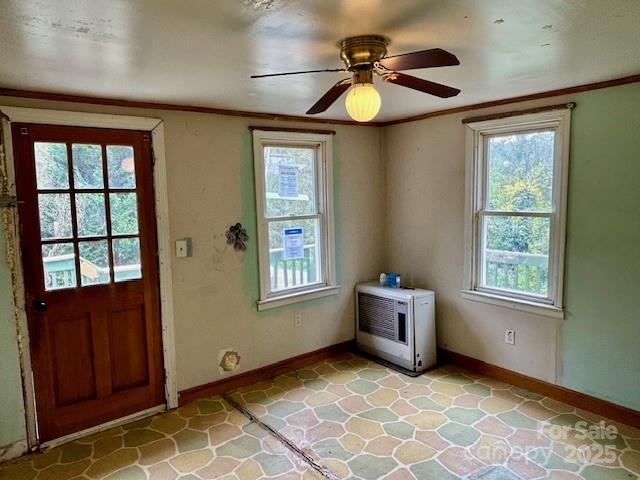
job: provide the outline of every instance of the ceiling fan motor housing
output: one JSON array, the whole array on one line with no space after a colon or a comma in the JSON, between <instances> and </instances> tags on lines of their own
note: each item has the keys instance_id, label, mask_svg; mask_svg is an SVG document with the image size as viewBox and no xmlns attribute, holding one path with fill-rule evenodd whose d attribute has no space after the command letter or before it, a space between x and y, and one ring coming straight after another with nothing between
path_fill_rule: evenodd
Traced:
<instances>
[{"instance_id":1,"label":"ceiling fan motor housing","mask_svg":"<svg viewBox=\"0 0 640 480\"><path fill-rule=\"evenodd\" d=\"M379 61L386 56L389 41L386 37L378 35L366 35L362 36L350 37L343 39L340 43L340 56L347 68L351 71L365 70L369 71L373 68L373 64Z\"/></svg>"}]
</instances>

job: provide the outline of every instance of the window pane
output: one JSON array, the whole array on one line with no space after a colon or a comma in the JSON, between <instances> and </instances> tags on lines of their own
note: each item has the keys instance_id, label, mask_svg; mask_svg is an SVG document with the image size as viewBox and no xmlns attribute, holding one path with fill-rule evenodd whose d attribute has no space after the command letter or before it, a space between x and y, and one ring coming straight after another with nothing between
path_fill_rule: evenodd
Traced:
<instances>
[{"instance_id":1,"label":"window pane","mask_svg":"<svg viewBox=\"0 0 640 480\"><path fill-rule=\"evenodd\" d=\"M488 145L487 162L488 167L487 178L487 206L489 210L508 211L527 211L550 212L552 205L552 194L554 147L554 131L538 131L489 137Z\"/></svg>"},{"instance_id":2,"label":"window pane","mask_svg":"<svg viewBox=\"0 0 640 480\"><path fill-rule=\"evenodd\" d=\"M135 191L128 193L110 193L110 203L111 225L113 235L132 234L138 233L137 200Z\"/></svg>"},{"instance_id":3,"label":"window pane","mask_svg":"<svg viewBox=\"0 0 640 480\"><path fill-rule=\"evenodd\" d=\"M76 213L78 233L78 237L101 236L106 235L106 228L105 205L104 194L94 193L88 193L84 194L75 194L76 204Z\"/></svg>"},{"instance_id":4,"label":"window pane","mask_svg":"<svg viewBox=\"0 0 640 480\"><path fill-rule=\"evenodd\" d=\"M70 195L66 193L62 194L38 194L38 201L41 236L42 240L51 239L72 238L71 208L70 205Z\"/></svg>"},{"instance_id":5,"label":"window pane","mask_svg":"<svg viewBox=\"0 0 640 480\"><path fill-rule=\"evenodd\" d=\"M75 259L74 247L72 243L59 243L55 244L50 244L42 245L42 254L44 277L44 285L46 291L68 288L75 288L77 284L76 280Z\"/></svg>"},{"instance_id":6,"label":"window pane","mask_svg":"<svg viewBox=\"0 0 640 480\"><path fill-rule=\"evenodd\" d=\"M516 291L534 295L547 296L548 292L549 248L550 222L549 218L532 217L496 216L486 216L484 222L485 243L483 251L483 273L482 286Z\"/></svg>"},{"instance_id":7,"label":"window pane","mask_svg":"<svg viewBox=\"0 0 640 480\"><path fill-rule=\"evenodd\" d=\"M273 291L297 287L320 282L322 281L320 255L320 224L318 219L297 221L275 221L269 222L269 257L271 289Z\"/></svg>"},{"instance_id":8,"label":"window pane","mask_svg":"<svg viewBox=\"0 0 640 480\"><path fill-rule=\"evenodd\" d=\"M316 190L315 165L315 150L311 148L264 147L265 165L266 217L275 217L317 214L315 188Z\"/></svg>"},{"instance_id":9,"label":"window pane","mask_svg":"<svg viewBox=\"0 0 640 480\"><path fill-rule=\"evenodd\" d=\"M69 189L69 184L67 150L66 143L60 143L34 142L34 150L36 170L37 186L38 189Z\"/></svg>"},{"instance_id":10,"label":"window pane","mask_svg":"<svg viewBox=\"0 0 640 480\"><path fill-rule=\"evenodd\" d=\"M80 267L81 275L81 282L82 286L110 283L110 274L108 254L108 242L104 240L95 241L79 242Z\"/></svg>"},{"instance_id":11,"label":"window pane","mask_svg":"<svg viewBox=\"0 0 640 480\"><path fill-rule=\"evenodd\" d=\"M140 247L138 238L126 238L122 239L113 239L114 277L116 282L142 278L140 255Z\"/></svg>"},{"instance_id":12,"label":"window pane","mask_svg":"<svg viewBox=\"0 0 640 480\"><path fill-rule=\"evenodd\" d=\"M74 186L76 189L99 188L104 188L104 180L102 156L102 150L100 145L73 144L72 149L74 180Z\"/></svg>"},{"instance_id":13,"label":"window pane","mask_svg":"<svg viewBox=\"0 0 640 480\"><path fill-rule=\"evenodd\" d=\"M109 188L136 188L134 152L132 146L115 146L109 145L106 147L107 155Z\"/></svg>"}]
</instances>

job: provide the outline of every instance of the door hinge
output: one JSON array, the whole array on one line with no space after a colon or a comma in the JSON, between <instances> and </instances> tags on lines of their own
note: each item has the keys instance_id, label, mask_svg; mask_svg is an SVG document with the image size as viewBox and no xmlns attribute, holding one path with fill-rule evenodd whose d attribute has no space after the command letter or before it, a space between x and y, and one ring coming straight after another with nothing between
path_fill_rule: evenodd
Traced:
<instances>
[{"instance_id":1,"label":"door hinge","mask_svg":"<svg viewBox=\"0 0 640 480\"><path fill-rule=\"evenodd\" d=\"M21 127L20 130L20 134L23 135L28 135L29 133L28 128L24 127Z\"/></svg>"},{"instance_id":2,"label":"door hinge","mask_svg":"<svg viewBox=\"0 0 640 480\"><path fill-rule=\"evenodd\" d=\"M145 142L149 142L150 140L150 136L147 134L143 134L142 139Z\"/></svg>"}]
</instances>

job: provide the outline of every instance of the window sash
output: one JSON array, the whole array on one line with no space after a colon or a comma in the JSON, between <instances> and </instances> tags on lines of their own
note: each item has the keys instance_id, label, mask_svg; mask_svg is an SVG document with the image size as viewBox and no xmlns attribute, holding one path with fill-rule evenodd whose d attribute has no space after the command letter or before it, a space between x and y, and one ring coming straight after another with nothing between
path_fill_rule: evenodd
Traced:
<instances>
[{"instance_id":1,"label":"window sash","mask_svg":"<svg viewBox=\"0 0 640 480\"><path fill-rule=\"evenodd\" d=\"M331 139L329 135L323 134L280 132L254 130L254 153L258 230L259 269L260 279L260 300L266 300L284 297L335 285L335 275L333 243L333 236L331 153ZM314 148L315 205L316 213L304 215L267 216L266 179L266 163L264 155L266 147L295 148ZM271 286L269 240L269 224L276 222L296 221L313 219L318 222L317 237L319 264L317 270L318 281L309 284L274 290Z\"/></svg>"},{"instance_id":2,"label":"window sash","mask_svg":"<svg viewBox=\"0 0 640 480\"><path fill-rule=\"evenodd\" d=\"M567 178L569 145L570 109L528 114L506 118L467 123L467 208L465 268L465 290L511 299L558 308L562 308L562 295ZM553 166L552 203L550 212L530 211L497 211L488 209L488 184L487 179L488 157L488 139L495 136L543 131L554 131L554 159ZM503 216L541 218L549 218L549 241L548 294L545 298L516 291L482 286L482 275L484 228L484 220L486 216Z\"/></svg>"},{"instance_id":3,"label":"window sash","mask_svg":"<svg viewBox=\"0 0 640 480\"><path fill-rule=\"evenodd\" d=\"M478 190L480 207L476 212L476 234L475 238L476 248L475 263L473 283L474 290L497 295L504 295L524 300L548 304L554 304L555 280L555 261L554 248L555 220L554 207L556 203L556 167L559 162L557 139L557 126L547 125L543 127L533 126L524 126L512 129L507 128L494 132L481 134L482 146L478 160L481 166L482 175ZM489 187L489 140L493 137L551 131L554 133L554 152L552 180L552 208L551 212L509 210L505 211L488 210L489 197L488 193ZM503 288L485 286L483 280L486 255L485 240L486 240L485 219L488 216L543 218L549 218L550 227L549 234L549 256L547 279L547 295L544 296Z\"/></svg>"},{"instance_id":4,"label":"window sash","mask_svg":"<svg viewBox=\"0 0 640 480\"><path fill-rule=\"evenodd\" d=\"M515 212L493 211L478 211L477 216L478 234L476 237L477 252L475 269L476 275L474 279L474 290L490 294L501 295L507 294L510 296L524 300L552 304L554 303L553 294L555 288L553 271L553 250L554 246L552 229L553 231L554 214L545 212ZM485 278L486 252L486 238L485 219L488 217L509 217L532 218L545 218L549 219L549 248L547 268L547 296L512 289L487 286L483 279Z\"/></svg>"},{"instance_id":5,"label":"window sash","mask_svg":"<svg viewBox=\"0 0 640 480\"><path fill-rule=\"evenodd\" d=\"M261 158L263 177L262 181L263 189L263 210L262 214L265 219L290 219L296 216L269 216L267 210L268 206L267 189L266 162L264 156L265 148L304 148L313 150L314 154L313 164L314 174L314 213L311 214L298 216L301 220L304 217L309 217L322 214L321 207L324 193L322 188L324 179L321 175L322 171L321 165L322 145L316 142L310 143L291 140L277 142L269 141L262 142L261 149Z\"/></svg>"},{"instance_id":6,"label":"window sash","mask_svg":"<svg viewBox=\"0 0 640 480\"><path fill-rule=\"evenodd\" d=\"M324 244L324 226L323 224L324 216L320 214L303 216L281 217L265 219L267 226L267 237L266 241L268 250L268 255L266 261L269 274L268 288L265 292L265 296L269 298L300 292L325 286L328 286ZM304 220L318 220L316 236L316 241L317 249L315 253L316 273L317 281L307 284L279 289L273 289L271 285L271 277L270 273L271 265L271 251L269 248L269 240L268 236L269 224L303 219Z\"/></svg>"}]
</instances>

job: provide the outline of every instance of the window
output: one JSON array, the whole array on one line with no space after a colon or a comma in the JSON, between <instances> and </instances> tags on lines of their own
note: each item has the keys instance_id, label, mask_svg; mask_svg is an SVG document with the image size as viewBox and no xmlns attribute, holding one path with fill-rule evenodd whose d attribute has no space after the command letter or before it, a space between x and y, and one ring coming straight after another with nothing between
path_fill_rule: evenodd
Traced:
<instances>
[{"instance_id":1,"label":"window","mask_svg":"<svg viewBox=\"0 0 640 480\"><path fill-rule=\"evenodd\" d=\"M111 145L56 142L34 142L37 197L45 291L107 284L142 279L138 222L138 203L135 172L134 147L127 145Z\"/></svg>"},{"instance_id":2,"label":"window","mask_svg":"<svg viewBox=\"0 0 640 480\"><path fill-rule=\"evenodd\" d=\"M562 287L570 113L570 108L497 119L467 123L467 207L465 281L463 296L470 299L489 302L558 317L562 317Z\"/></svg>"},{"instance_id":3,"label":"window","mask_svg":"<svg viewBox=\"0 0 640 480\"><path fill-rule=\"evenodd\" d=\"M260 294L259 309L270 308L293 302L338 293L335 277L333 223L332 154L332 134L259 130L255 129L253 134L260 273Z\"/></svg>"}]
</instances>

